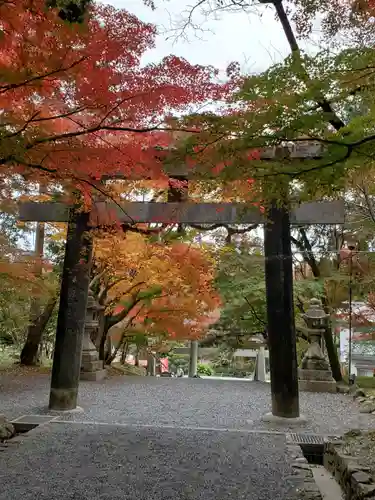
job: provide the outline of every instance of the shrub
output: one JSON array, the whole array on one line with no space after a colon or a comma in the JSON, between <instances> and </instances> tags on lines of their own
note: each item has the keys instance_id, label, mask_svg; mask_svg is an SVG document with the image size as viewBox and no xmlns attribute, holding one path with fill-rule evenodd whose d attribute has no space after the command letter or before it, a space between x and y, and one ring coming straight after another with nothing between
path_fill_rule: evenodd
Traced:
<instances>
[{"instance_id":1,"label":"shrub","mask_svg":"<svg viewBox=\"0 0 375 500\"><path fill-rule=\"evenodd\" d=\"M213 369L208 365L203 364L199 364L197 368L197 372L199 375L203 375L210 376L213 374Z\"/></svg>"}]
</instances>

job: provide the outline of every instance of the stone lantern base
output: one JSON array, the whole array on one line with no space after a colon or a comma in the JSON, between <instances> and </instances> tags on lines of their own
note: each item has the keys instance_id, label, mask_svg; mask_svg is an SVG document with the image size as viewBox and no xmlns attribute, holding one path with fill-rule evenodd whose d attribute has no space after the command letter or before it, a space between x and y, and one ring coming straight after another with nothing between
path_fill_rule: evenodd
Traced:
<instances>
[{"instance_id":1,"label":"stone lantern base","mask_svg":"<svg viewBox=\"0 0 375 500\"><path fill-rule=\"evenodd\" d=\"M83 351L82 356L80 380L93 381L100 381L105 378L107 373L105 369L103 369L103 363L98 358L98 354L95 348L95 352L91 351Z\"/></svg>"},{"instance_id":2,"label":"stone lantern base","mask_svg":"<svg viewBox=\"0 0 375 500\"><path fill-rule=\"evenodd\" d=\"M299 381L299 388L301 391L312 392L321 392L336 393L336 383L332 376L331 370L327 361L323 356L319 345L316 343L311 345L302 362L302 368L298 369Z\"/></svg>"},{"instance_id":3,"label":"stone lantern base","mask_svg":"<svg viewBox=\"0 0 375 500\"><path fill-rule=\"evenodd\" d=\"M103 369L103 362L99 360L99 355L95 347L90 338L91 326L93 325L87 321L85 327L82 350L81 367L80 380L93 381L100 381L105 378L107 373L105 369Z\"/></svg>"},{"instance_id":4,"label":"stone lantern base","mask_svg":"<svg viewBox=\"0 0 375 500\"><path fill-rule=\"evenodd\" d=\"M335 393L337 392L335 379L334 381L330 370L320 370L298 369L299 381L299 390L309 392L320 392Z\"/></svg>"},{"instance_id":5,"label":"stone lantern base","mask_svg":"<svg viewBox=\"0 0 375 500\"><path fill-rule=\"evenodd\" d=\"M91 339L91 333L96 331L99 325L98 320L96 316L97 312L103 309L103 306L98 305L95 300L91 291L89 291L84 329L82 348L81 368L80 379L88 381L102 381L106 376L106 371L103 367L103 363L99 360L99 356L96 348Z\"/></svg>"}]
</instances>

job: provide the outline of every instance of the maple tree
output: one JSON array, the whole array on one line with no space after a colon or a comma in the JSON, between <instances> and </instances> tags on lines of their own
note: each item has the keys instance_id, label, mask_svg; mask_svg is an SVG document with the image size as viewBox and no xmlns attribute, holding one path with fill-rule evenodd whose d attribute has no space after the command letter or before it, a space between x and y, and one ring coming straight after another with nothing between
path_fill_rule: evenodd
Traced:
<instances>
[{"instance_id":1,"label":"maple tree","mask_svg":"<svg viewBox=\"0 0 375 500\"><path fill-rule=\"evenodd\" d=\"M359 161L363 171L367 172L371 169L374 151L373 118L373 54L371 38L362 36L361 44L354 34L371 32L373 25L371 15L371 6L341 2L332 2L329 7L324 0L308 1L298 0L294 2L285 2L286 7L298 5L293 17L297 22L297 34L308 35L311 26L317 16L323 13L326 17L323 27L328 38L328 46L313 55L303 52L300 48L282 2L269 2L275 9L291 49L291 55L265 71L247 76L243 75L241 88L228 102L229 106L225 106L215 112L195 114L180 122L180 126L195 126L201 133L188 136L177 159L187 155L198 164L213 169L222 164L220 177L230 177L237 171L245 177L258 180L258 186L270 197L282 197L282 181L286 183L297 178L302 182L299 197L318 197L341 193L344 188L348 175L358 168ZM283 144L290 147L299 142L311 143L318 155L312 155L308 162L280 158L273 162L260 161L253 153L261 148ZM196 26L195 15L200 12L208 15L218 10L227 11L245 11L253 7L253 2L225 0L219 2L206 0L189 5L180 24L181 30ZM340 30L349 36L346 42L338 51L333 38ZM333 25L335 19L345 19L345 26ZM344 16L338 18L336 7L339 3ZM232 64L230 70L239 72L239 65Z\"/></svg>"},{"instance_id":2,"label":"maple tree","mask_svg":"<svg viewBox=\"0 0 375 500\"><path fill-rule=\"evenodd\" d=\"M218 112L195 114L180 121L182 126L196 126L200 133L189 136L181 151L181 156L187 151L196 163L211 168L222 162L226 167L220 175L231 176L234 170L249 178L256 180L264 198L284 200L288 184L291 199L305 199L343 196L348 188L348 180L359 175L371 179L374 169L374 90L373 81L374 53L372 45L373 23L371 4L298 0L294 2L284 2L286 6L297 5L298 9L294 14L299 35L308 35L316 16L323 15L323 28L326 36L324 49L311 55L301 50L282 2L269 2L275 10L290 46L290 56L262 72L245 77L238 93L234 95L229 105ZM313 153L308 161L288 158L288 154L269 162L254 157L248 158L248 153L264 147L280 145L293 151L294 145L302 142L310 144ZM224 0L223 2L197 2L190 7L181 29L194 25L193 16L199 9L214 10L235 10L251 8L253 2ZM302 232L296 240L298 249L313 266L314 277L322 277L308 238L301 238ZM327 331L325 337L335 378L341 377L331 333ZM345 43L337 46L333 37L345 33L347 37Z\"/></svg>"},{"instance_id":3,"label":"maple tree","mask_svg":"<svg viewBox=\"0 0 375 500\"><path fill-rule=\"evenodd\" d=\"M142 234L129 232L122 235L116 232L104 238L97 233L95 240L94 275L90 286L94 292L98 302L104 307L97 344L100 348L101 357L104 358L104 348L108 335L120 348L126 337L138 331L162 341L181 339L197 338L204 332L210 322L210 315L218 307L219 297L213 288L214 266L207 253L191 244L176 242L167 243L153 240ZM111 361L113 355L106 359Z\"/></svg>"},{"instance_id":4,"label":"maple tree","mask_svg":"<svg viewBox=\"0 0 375 500\"><path fill-rule=\"evenodd\" d=\"M0 202L7 211L15 210L9 190L23 191L36 184L50 185L56 191L63 186L63 193L52 195L65 198L82 194L86 205L90 204L94 186L101 192L105 188L99 183L102 176L116 174L133 177L160 177L161 162L153 146L170 143L171 136L160 131L174 129L168 123L168 116L177 111L181 113L192 105L221 97L227 86L218 83L216 70L212 67L192 66L186 60L172 56L167 57L157 64L143 65L141 60L144 53L153 46L156 33L155 26L142 22L127 11L79 0L65 1L22 0L15 6L13 2L0 2L1 27L0 62L3 77L0 88L1 109L0 180L1 192L9 192ZM67 13L74 5L85 9L85 17L70 25ZM41 338L40 326L34 338ZM34 355L37 343L33 341ZM24 183L20 190L20 177Z\"/></svg>"},{"instance_id":5,"label":"maple tree","mask_svg":"<svg viewBox=\"0 0 375 500\"><path fill-rule=\"evenodd\" d=\"M169 140L166 134L159 135L161 130L173 128L168 126L168 117L171 113L186 111L189 105L220 98L227 87L217 82L217 72L214 68L188 64L186 60L173 56L166 57L160 63L143 65L141 60L144 53L154 46L156 27L143 22L125 10L118 10L108 5L94 4L88 7L87 22L69 25L59 18L57 9L44 9L44 0L22 0L15 6L10 2L0 2L1 29L0 58L2 77L0 88L1 121L0 178L4 182L14 174L26 175L28 182L44 180L63 183L75 190L90 191L93 183L104 175L117 174L156 178L160 177L161 163L155 156L154 146Z\"/></svg>"}]
</instances>

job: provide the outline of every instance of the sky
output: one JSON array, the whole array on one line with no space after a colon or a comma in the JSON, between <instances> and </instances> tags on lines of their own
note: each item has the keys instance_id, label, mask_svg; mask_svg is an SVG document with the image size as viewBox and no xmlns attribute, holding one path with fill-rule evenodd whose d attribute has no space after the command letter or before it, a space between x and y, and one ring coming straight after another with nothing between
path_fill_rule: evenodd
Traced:
<instances>
[{"instance_id":1,"label":"sky","mask_svg":"<svg viewBox=\"0 0 375 500\"><path fill-rule=\"evenodd\" d=\"M273 64L282 60L289 54L289 48L280 24L275 18L273 9L264 5L258 7L257 13L250 14L240 13L223 13L219 16L205 20L204 16L197 16L196 21L205 30L201 32L188 31L187 37L176 37L173 27L186 11L189 5L194 5L194 0L155 0L157 7L154 11L144 5L142 0L105 0L105 2L117 7L126 9L144 21L157 25L160 33L156 41L156 47L145 55L144 62L155 62L172 53L185 58L194 64L211 65L223 71L231 61L238 61L245 72L249 73L263 71ZM309 51L314 50L312 43L308 45L300 44Z\"/></svg>"}]
</instances>

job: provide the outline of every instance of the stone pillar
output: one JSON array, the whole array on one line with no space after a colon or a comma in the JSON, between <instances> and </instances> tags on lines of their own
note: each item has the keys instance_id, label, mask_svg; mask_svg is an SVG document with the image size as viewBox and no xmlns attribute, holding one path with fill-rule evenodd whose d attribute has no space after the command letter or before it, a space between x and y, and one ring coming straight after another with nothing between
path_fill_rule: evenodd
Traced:
<instances>
[{"instance_id":1,"label":"stone pillar","mask_svg":"<svg viewBox=\"0 0 375 500\"><path fill-rule=\"evenodd\" d=\"M88 227L89 214L71 208L69 220L61 287L60 298L52 372L49 405L49 409L59 411L74 410L77 406L78 389L80 374L82 345L90 275L92 248L92 242Z\"/></svg>"},{"instance_id":2,"label":"stone pillar","mask_svg":"<svg viewBox=\"0 0 375 500\"><path fill-rule=\"evenodd\" d=\"M325 321L329 315L325 314L319 299L311 299L308 311L303 316L308 328L304 328L311 342L309 347L303 359L301 369L299 369L299 387L301 391L316 392L323 392L336 393L336 383L332 376L329 364L321 348L321 338L324 332Z\"/></svg>"},{"instance_id":3,"label":"stone pillar","mask_svg":"<svg viewBox=\"0 0 375 500\"><path fill-rule=\"evenodd\" d=\"M106 371L103 367L103 363L99 358L99 354L91 339L91 335L99 326L99 322L96 316L98 311L102 309L96 302L91 291L89 291L86 312L86 316L82 349L82 357L80 379L90 381L99 381L104 379L106 375Z\"/></svg>"},{"instance_id":4,"label":"stone pillar","mask_svg":"<svg viewBox=\"0 0 375 500\"><path fill-rule=\"evenodd\" d=\"M267 211L267 218L264 229L265 272L266 288L268 346L269 348L271 385L272 409L272 416L291 419L300 417L299 402L297 353L296 352L296 339L294 317L293 286L293 275L289 211L287 207L280 205L280 200L273 200L269 205Z\"/></svg>"},{"instance_id":5,"label":"stone pillar","mask_svg":"<svg viewBox=\"0 0 375 500\"><path fill-rule=\"evenodd\" d=\"M190 349L189 370L189 377L193 377L198 374L197 373L198 355L198 340L194 340L190 342Z\"/></svg>"},{"instance_id":6,"label":"stone pillar","mask_svg":"<svg viewBox=\"0 0 375 500\"><path fill-rule=\"evenodd\" d=\"M266 382L266 372L265 351L265 347L261 346L258 351L256 359L256 364L254 380L262 382Z\"/></svg>"}]
</instances>

